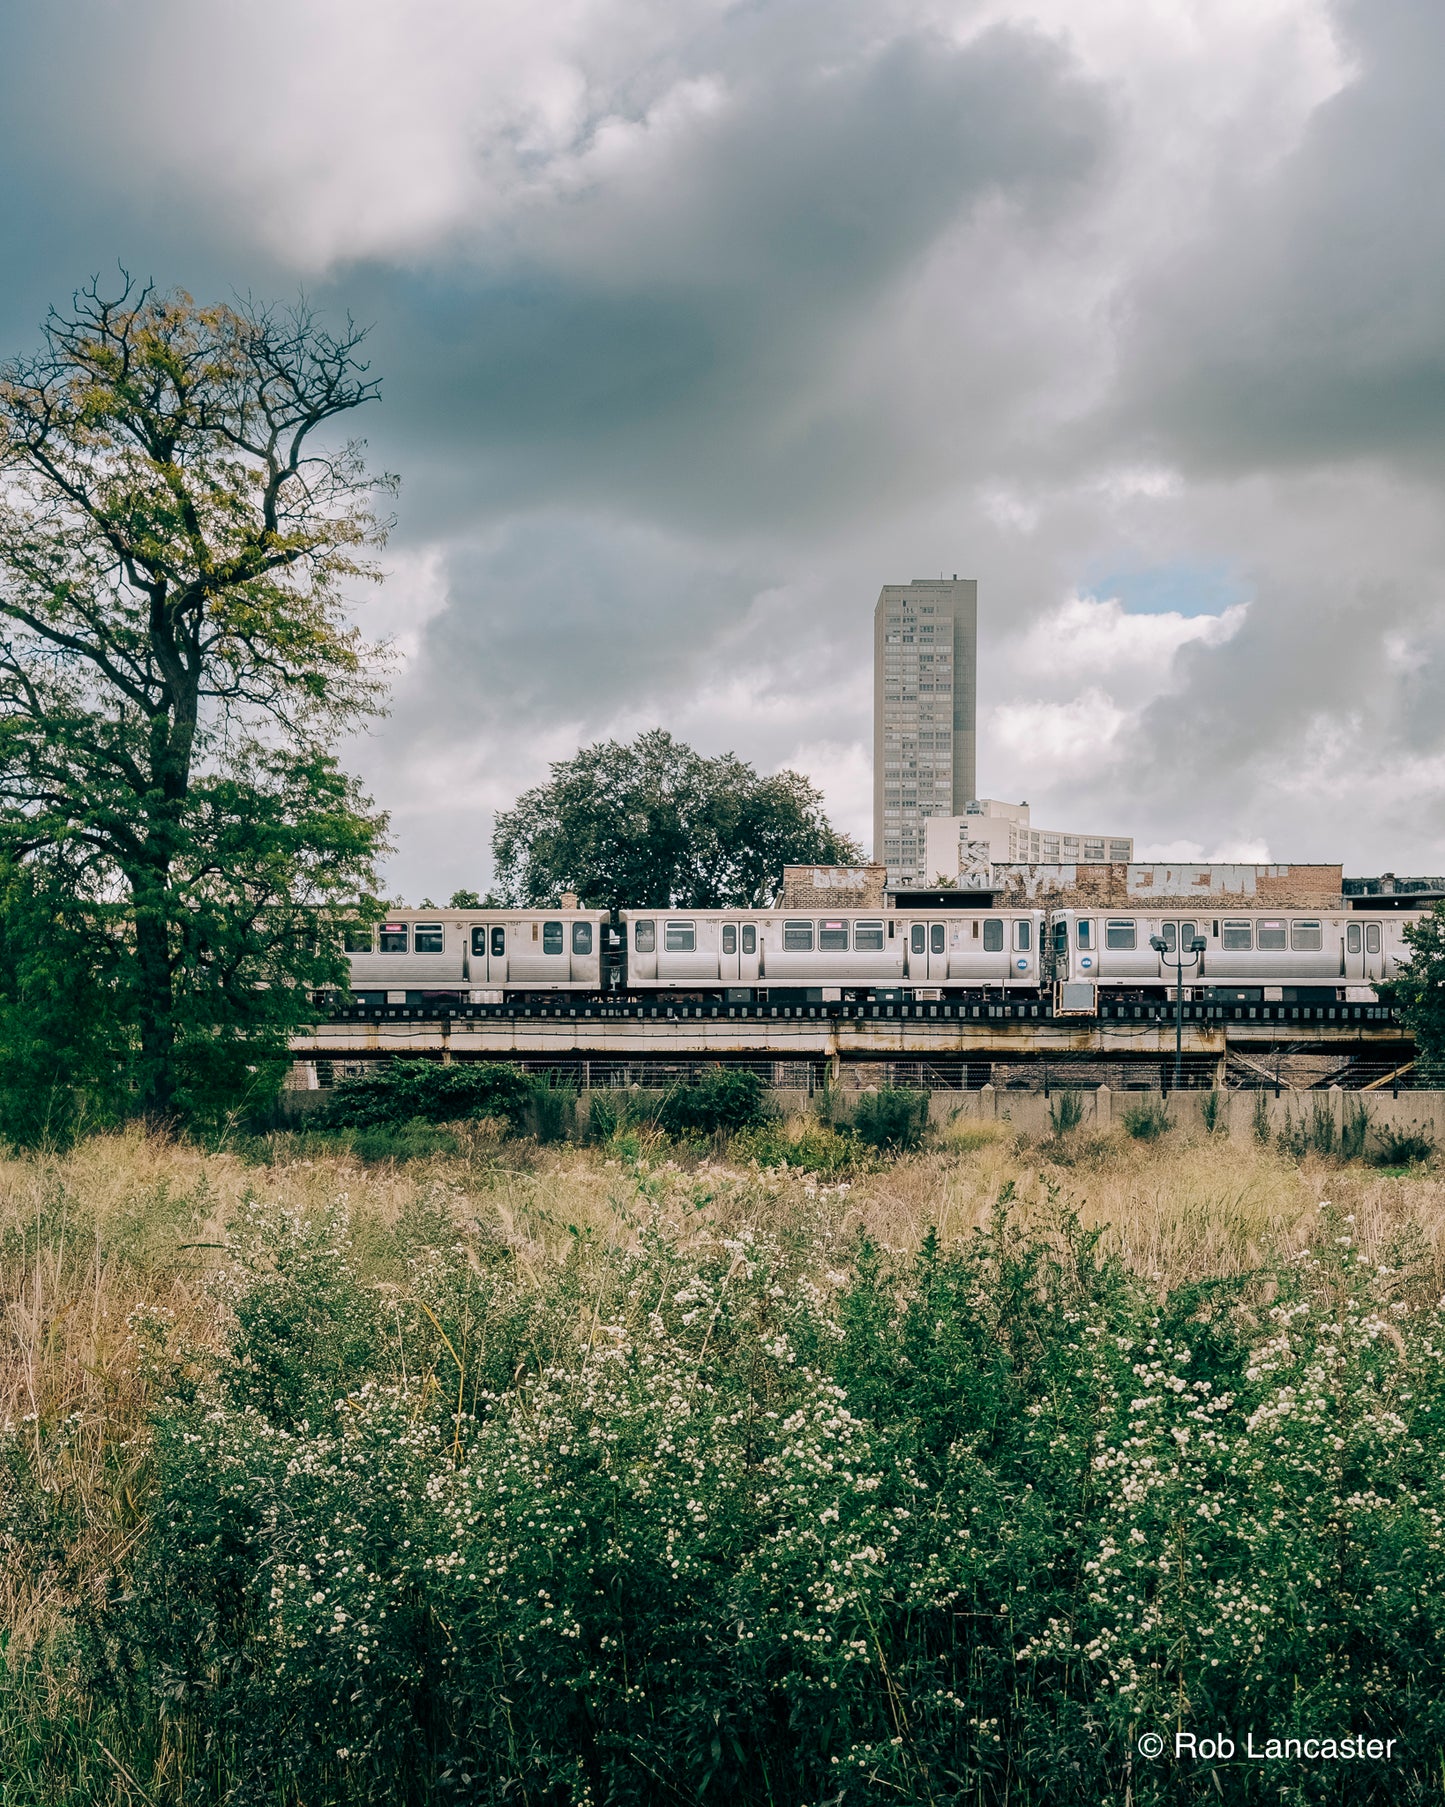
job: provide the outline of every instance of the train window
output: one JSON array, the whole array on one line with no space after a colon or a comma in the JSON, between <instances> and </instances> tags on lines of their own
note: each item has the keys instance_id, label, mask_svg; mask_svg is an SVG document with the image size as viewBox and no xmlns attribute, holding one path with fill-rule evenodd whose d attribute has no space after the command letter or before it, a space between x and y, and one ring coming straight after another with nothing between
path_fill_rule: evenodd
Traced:
<instances>
[{"instance_id":1,"label":"train window","mask_svg":"<svg viewBox=\"0 0 1445 1807\"><path fill-rule=\"evenodd\" d=\"M1222 924L1221 943L1223 949L1231 951L1250 950L1253 946L1253 926L1250 920L1226 920Z\"/></svg>"},{"instance_id":2,"label":"train window","mask_svg":"<svg viewBox=\"0 0 1445 1807\"><path fill-rule=\"evenodd\" d=\"M930 951L935 954L943 954L946 949L946 930L943 924L933 924L930 928Z\"/></svg>"},{"instance_id":3,"label":"train window","mask_svg":"<svg viewBox=\"0 0 1445 1807\"><path fill-rule=\"evenodd\" d=\"M1002 919L991 918L984 921L983 928L983 951L988 952L1001 952L1004 945L1004 927Z\"/></svg>"},{"instance_id":4,"label":"train window","mask_svg":"<svg viewBox=\"0 0 1445 1807\"><path fill-rule=\"evenodd\" d=\"M349 954L363 954L372 952L373 942L373 931L369 924L347 923L342 930L344 951Z\"/></svg>"},{"instance_id":5,"label":"train window","mask_svg":"<svg viewBox=\"0 0 1445 1807\"><path fill-rule=\"evenodd\" d=\"M589 956L593 949L593 925L589 922L576 921L572 926L572 951L574 955Z\"/></svg>"},{"instance_id":6,"label":"train window","mask_svg":"<svg viewBox=\"0 0 1445 1807\"><path fill-rule=\"evenodd\" d=\"M1066 955L1068 948L1068 924L1064 921L1059 921L1054 925L1053 934L1054 953L1059 956Z\"/></svg>"},{"instance_id":7,"label":"train window","mask_svg":"<svg viewBox=\"0 0 1445 1807\"><path fill-rule=\"evenodd\" d=\"M853 944L855 951L882 951L884 947L884 923L880 920L855 922Z\"/></svg>"},{"instance_id":8,"label":"train window","mask_svg":"<svg viewBox=\"0 0 1445 1807\"><path fill-rule=\"evenodd\" d=\"M818 946L820 950L847 951L849 944L849 934L847 922L835 920L821 920L818 926Z\"/></svg>"},{"instance_id":9,"label":"train window","mask_svg":"<svg viewBox=\"0 0 1445 1807\"><path fill-rule=\"evenodd\" d=\"M1198 935L1198 925L1191 921L1184 921L1179 924L1180 936L1180 946L1187 951L1191 942Z\"/></svg>"},{"instance_id":10,"label":"train window","mask_svg":"<svg viewBox=\"0 0 1445 1807\"><path fill-rule=\"evenodd\" d=\"M1175 953L1177 942L1177 925L1171 921L1167 921L1161 924L1160 937L1164 942L1166 953L1171 954Z\"/></svg>"},{"instance_id":11,"label":"train window","mask_svg":"<svg viewBox=\"0 0 1445 1807\"><path fill-rule=\"evenodd\" d=\"M494 926L491 931L491 956L498 959L505 957L505 929L501 926Z\"/></svg>"},{"instance_id":12,"label":"train window","mask_svg":"<svg viewBox=\"0 0 1445 1807\"><path fill-rule=\"evenodd\" d=\"M1348 953L1357 954L1362 951L1362 925L1358 923L1347 924L1346 935L1346 945Z\"/></svg>"},{"instance_id":13,"label":"train window","mask_svg":"<svg viewBox=\"0 0 1445 1807\"><path fill-rule=\"evenodd\" d=\"M408 952L409 944L409 931L406 924L389 923L382 926L379 936L379 951L384 954L404 954Z\"/></svg>"},{"instance_id":14,"label":"train window","mask_svg":"<svg viewBox=\"0 0 1445 1807\"><path fill-rule=\"evenodd\" d=\"M696 924L691 921L670 921L665 924L664 933L664 949L669 952L695 952L696 942Z\"/></svg>"},{"instance_id":15,"label":"train window","mask_svg":"<svg viewBox=\"0 0 1445 1807\"><path fill-rule=\"evenodd\" d=\"M1381 952L1382 942L1381 925L1375 923L1366 925L1366 951L1370 953L1377 953Z\"/></svg>"},{"instance_id":16,"label":"train window","mask_svg":"<svg viewBox=\"0 0 1445 1807\"><path fill-rule=\"evenodd\" d=\"M813 925L811 921L801 920L785 920L783 926L783 946L785 950L796 951L811 951L813 946Z\"/></svg>"},{"instance_id":17,"label":"train window","mask_svg":"<svg viewBox=\"0 0 1445 1807\"><path fill-rule=\"evenodd\" d=\"M1321 951L1323 944L1322 922L1315 920L1296 920L1291 922L1290 928L1291 948L1296 951Z\"/></svg>"},{"instance_id":18,"label":"train window","mask_svg":"<svg viewBox=\"0 0 1445 1807\"><path fill-rule=\"evenodd\" d=\"M757 947L757 930L755 925L748 924L742 926L741 937L741 947L744 954L751 955L756 953Z\"/></svg>"},{"instance_id":19,"label":"train window","mask_svg":"<svg viewBox=\"0 0 1445 1807\"><path fill-rule=\"evenodd\" d=\"M1076 925L1077 945L1080 950L1088 950L1092 948L1094 926L1092 920L1079 920Z\"/></svg>"},{"instance_id":20,"label":"train window","mask_svg":"<svg viewBox=\"0 0 1445 1807\"><path fill-rule=\"evenodd\" d=\"M485 927L474 926L471 931L471 952L474 957L485 958L487 953L487 938L488 932Z\"/></svg>"},{"instance_id":21,"label":"train window","mask_svg":"<svg viewBox=\"0 0 1445 1807\"><path fill-rule=\"evenodd\" d=\"M636 921L634 928L634 950L639 953L653 953L656 948L656 926L654 920Z\"/></svg>"},{"instance_id":22,"label":"train window","mask_svg":"<svg viewBox=\"0 0 1445 1807\"><path fill-rule=\"evenodd\" d=\"M913 924L911 930L911 951L916 954L924 954L926 945L926 929L924 924Z\"/></svg>"},{"instance_id":23,"label":"train window","mask_svg":"<svg viewBox=\"0 0 1445 1807\"><path fill-rule=\"evenodd\" d=\"M542 928L542 951L544 955L562 955L565 949L564 934L564 927L561 921L545 921Z\"/></svg>"},{"instance_id":24,"label":"train window","mask_svg":"<svg viewBox=\"0 0 1445 1807\"><path fill-rule=\"evenodd\" d=\"M1287 945L1287 931L1285 922L1281 920L1264 920L1257 925L1256 945L1260 951L1283 951Z\"/></svg>"},{"instance_id":25,"label":"train window","mask_svg":"<svg viewBox=\"0 0 1445 1807\"><path fill-rule=\"evenodd\" d=\"M737 953L738 939L737 924L726 924L722 926L721 937L721 950L724 955L733 955Z\"/></svg>"},{"instance_id":26,"label":"train window","mask_svg":"<svg viewBox=\"0 0 1445 1807\"><path fill-rule=\"evenodd\" d=\"M1019 918L1014 921L1014 947L1017 952L1031 952L1032 942L1032 924L1027 918Z\"/></svg>"},{"instance_id":27,"label":"train window","mask_svg":"<svg viewBox=\"0 0 1445 1807\"><path fill-rule=\"evenodd\" d=\"M1123 950L1136 948L1136 923L1132 920L1117 920L1105 920L1105 948Z\"/></svg>"},{"instance_id":28,"label":"train window","mask_svg":"<svg viewBox=\"0 0 1445 1807\"><path fill-rule=\"evenodd\" d=\"M441 954L444 950L444 935L443 926L439 924L416 924L414 932L414 951L418 954Z\"/></svg>"}]
</instances>

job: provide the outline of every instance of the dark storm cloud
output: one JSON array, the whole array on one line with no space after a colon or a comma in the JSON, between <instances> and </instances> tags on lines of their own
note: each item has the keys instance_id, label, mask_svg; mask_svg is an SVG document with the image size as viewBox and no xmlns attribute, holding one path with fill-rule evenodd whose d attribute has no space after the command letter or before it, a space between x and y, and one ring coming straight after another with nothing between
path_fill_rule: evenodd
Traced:
<instances>
[{"instance_id":1,"label":"dark storm cloud","mask_svg":"<svg viewBox=\"0 0 1445 1807\"><path fill-rule=\"evenodd\" d=\"M762 762L808 760L847 826L867 835L869 613L880 583L947 568L981 579L981 769L989 791L1165 844L1267 843L1276 858L1329 849L1359 865L1430 866L1445 795L1445 655L1436 479L1445 388L1445 127L1434 103L1445 16L1427 0L1198 0L490 0L401 9L372 0L255 0L243 11L164 0L74 0L0 15L0 341L26 350L47 303L117 263L208 298L296 293L368 321L385 400L363 423L376 459L404 475L389 585L360 614L403 649L393 717L352 749L367 784L397 815L396 885L415 894L484 881L489 814L585 738L659 721ZM1151 574L1153 616L1126 582L1123 606L1073 595L1109 571ZM1228 597L1199 594L1199 572L1228 572Z\"/></svg>"},{"instance_id":2,"label":"dark storm cloud","mask_svg":"<svg viewBox=\"0 0 1445 1807\"><path fill-rule=\"evenodd\" d=\"M547 197L503 245L418 273L373 267L348 273L338 292L378 324L377 354L392 376L393 432L414 468L424 468L438 508L514 507L543 499L623 503L698 525L756 528L849 512L861 491L889 490L912 462L888 417L836 408L830 396L881 293L904 285L937 240L985 205L1005 209L1036 231L1096 176L1110 140L1110 117L1097 88L1082 81L1059 50L1029 32L997 29L961 47L931 36L897 42L824 75L811 63L756 74L724 98L654 127L586 173L581 190Z\"/></svg>"},{"instance_id":3,"label":"dark storm cloud","mask_svg":"<svg viewBox=\"0 0 1445 1807\"><path fill-rule=\"evenodd\" d=\"M1378 457L1436 463L1445 455L1445 115L1440 104L1440 72L1445 63L1445 9L1427 0L1352 0L1335 11L1354 68L1346 85L1316 110L1295 153L1262 177L1230 180L1218 193L1200 195L1202 228L1175 258L1135 287L1125 306L1127 356L1120 413L1168 455L1222 471Z\"/></svg>"}]
</instances>

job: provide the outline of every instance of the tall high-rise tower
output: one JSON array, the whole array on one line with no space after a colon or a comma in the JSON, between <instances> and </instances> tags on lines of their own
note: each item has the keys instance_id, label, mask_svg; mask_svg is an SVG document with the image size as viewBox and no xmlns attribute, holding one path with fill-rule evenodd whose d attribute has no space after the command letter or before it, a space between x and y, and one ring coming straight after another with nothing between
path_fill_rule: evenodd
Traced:
<instances>
[{"instance_id":1,"label":"tall high-rise tower","mask_svg":"<svg viewBox=\"0 0 1445 1807\"><path fill-rule=\"evenodd\" d=\"M924 822L931 815L958 815L976 794L976 581L953 578L883 586L875 610L874 861L886 865L889 885L926 884Z\"/></svg>"}]
</instances>

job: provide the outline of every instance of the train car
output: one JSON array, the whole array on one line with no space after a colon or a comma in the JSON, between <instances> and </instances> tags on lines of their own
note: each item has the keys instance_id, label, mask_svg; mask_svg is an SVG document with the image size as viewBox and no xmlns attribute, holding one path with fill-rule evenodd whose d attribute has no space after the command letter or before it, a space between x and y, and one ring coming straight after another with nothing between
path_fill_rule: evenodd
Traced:
<instances>
[{"instance_id":1,"label":"train car","mask_svg":"<svg viewBox=\"0 0 1445 1807\"><path fill-rule=\"evenodd\" d=\"M557 908L537 910L397 910L377 925L350 925L343 942L350 965L352 995L361 1003L492 1002L510 995L600 991L609 917L605 911Z\"/></svg>"},{"instance_id":2,"label":"train car","mask_svg":"<svg viewBox=\"0 0 1445 1807\"><path fill-rule=\"evenodd\" d=\"M1185 950L1183 981L1186 996L1203 999L1224 996L1237 1001L1374 999L1374 986L1392 976L1410 955L1401 930L1419 913L1393 912L1274 910L1199 911L1144 914L1118 909L1053 911L1051 919L1055 981L1068 988L1067 1006L1083 1010L1093 1005L1089 987L1141 998L1168 996L1177 982L1172 962ZM1203 939L1203 950L1191 959L1187 953L1194 939Z\"/></svg>"},{"instance_id":3,"label":"train car","mask_svg":"<svg viewBox=\"0 0 1445 1807\"><path fill-rule=\"evenodd\" d=\"M780 910L747 911L625 910L620 913L626 952L626 989L643 994L667 991L724 995L744 1002L758 995L815 995L820 999L898 994L939 996L964 991L1037 990L1041 983L1045 918L1043 911L947 912L930 915L882 911L789 912Z\"/></svg>"}]
</instances>

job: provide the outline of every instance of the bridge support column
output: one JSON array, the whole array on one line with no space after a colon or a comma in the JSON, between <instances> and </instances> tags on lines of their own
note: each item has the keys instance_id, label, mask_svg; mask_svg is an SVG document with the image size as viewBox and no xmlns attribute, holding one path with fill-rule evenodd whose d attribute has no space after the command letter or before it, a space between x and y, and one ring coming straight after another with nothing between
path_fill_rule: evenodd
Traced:
<instances>
[{"instance_id":1,"label":"bridge support column","mask_svg":"<svg viewBox=\"0 0 1445 1807\"><path fill-rule=\"evenodd\" d=\"M1112 1093L1106 1085L1102 1085L1097 1088L1095 1096L1095 1122L1098 1129L1107 1130L1112 1126Z\"/></svg>"},{"instance_id":2,"label":"bridge support column","mask_svg":"<svg viewBox=\"0 0 1445 1807\"><path fill-rule=\"evenodd\" d=\"M997 1096L995 1088L990 1081L978 1090L979 1106L978 1114L982 1118L995 1118L997 1114Z\"/></svg>"}]
</instances>

